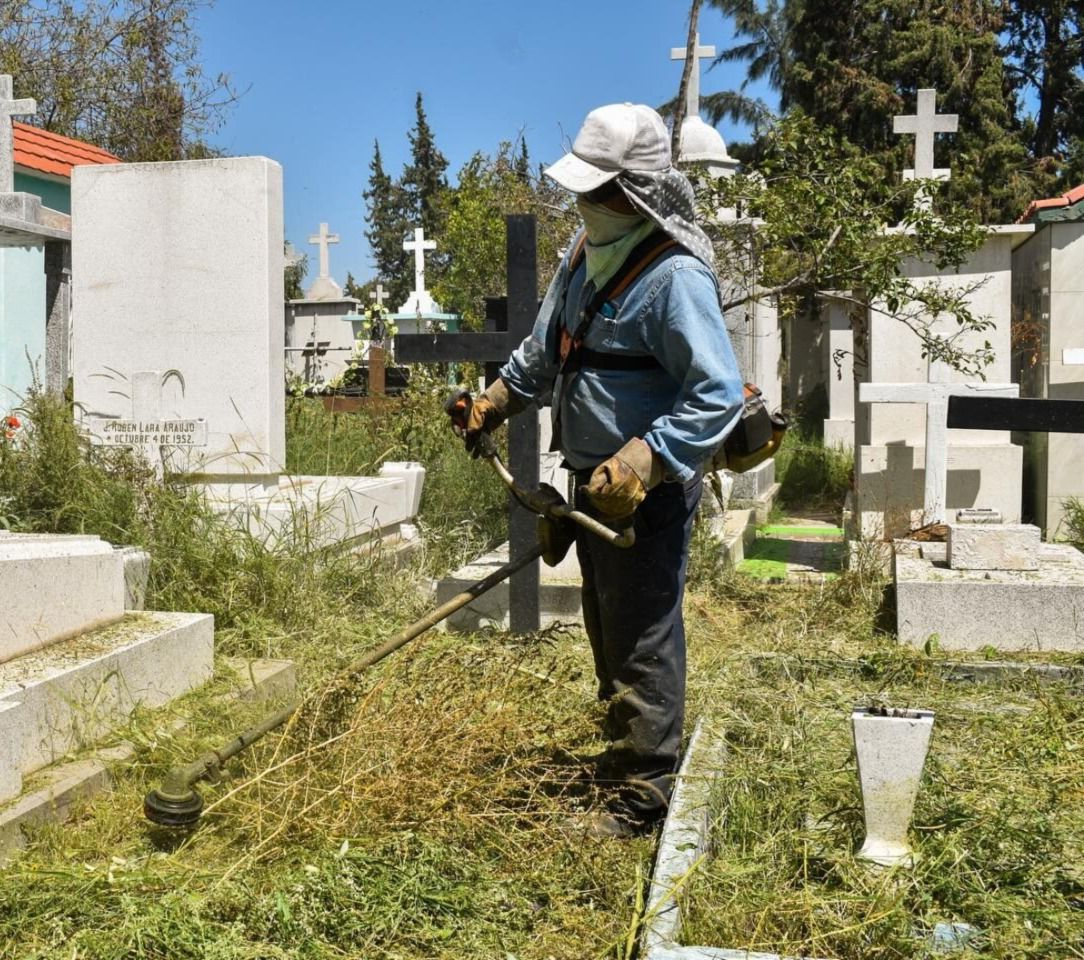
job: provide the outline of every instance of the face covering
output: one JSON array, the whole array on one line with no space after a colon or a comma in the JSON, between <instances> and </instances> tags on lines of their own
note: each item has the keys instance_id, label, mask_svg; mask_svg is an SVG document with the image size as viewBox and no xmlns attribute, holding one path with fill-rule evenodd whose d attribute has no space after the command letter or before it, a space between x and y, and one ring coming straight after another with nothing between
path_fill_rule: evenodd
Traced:
<instances>
[{"instance_id":1,"label":"face covering","mask_svg":"<svg viewBox=\"0 0 1084 960\"><path fill-rule=\"evenodd\" d=\"M624 213L615 211L604 205L590 201L579 195L576 199L576 206L584 222L589 243L598 246L608 245L626 235L638 226L644 218L638 212Z\"/></svg>"},{"instance_id":2,"label":"face covering","mask_svg":"<svg viewBox=\"0 0 1084 960\"><path fill-rule=\"evenodd\" d=\"M579 196L576 200L577 208L584 222L587 238L585 245L587 280L594 281L596 289L605 284L615 273L635 246L656 228L653 223L637 213L621 213Z\"/></svg>"}]
</instances>

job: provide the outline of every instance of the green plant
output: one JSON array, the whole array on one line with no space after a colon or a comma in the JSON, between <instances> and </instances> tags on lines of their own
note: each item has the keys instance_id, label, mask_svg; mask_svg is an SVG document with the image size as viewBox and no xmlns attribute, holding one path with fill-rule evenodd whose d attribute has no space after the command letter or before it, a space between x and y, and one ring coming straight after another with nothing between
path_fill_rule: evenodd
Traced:
<instances>
[{"instance_id":1,"label":"green plant","mask_svg":"<svg viewBox=\"0 0 1084 960\"><path fill-rule=\"evenodd\" d=\"M1064 513L1062 528L1057 532L1080 550L1084 550L1084 501L1075 497L1064 500Z\"/></svg>"},{"instance_id":2,"label":"green plant","mask_svg":"<svg viewBox=\"0 0 1084 960\"><path fill-rule=\"evenodd\" d=\"M838 514L851 483L853 457L850 451L825 445L822 440L799 429L788 431L776 460L776 479L781 484L780 505L788 509L825 510Z\"/></svg>"}]
</instances>

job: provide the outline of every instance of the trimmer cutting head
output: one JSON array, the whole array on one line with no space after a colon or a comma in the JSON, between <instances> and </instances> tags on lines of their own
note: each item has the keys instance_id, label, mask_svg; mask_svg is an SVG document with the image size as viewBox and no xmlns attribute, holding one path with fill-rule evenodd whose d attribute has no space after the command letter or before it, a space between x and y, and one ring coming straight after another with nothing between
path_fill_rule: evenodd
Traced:
<instances>
[{"instance_id":1,"label":"trimmer cutting head","mask_svg":"<svg viewBox=\"0 0 1084 960\"><path fill-rule=\"evenodd\" d=\"M177 829L192 829L198 824L204 805L203 799L196 790L190 788L186 794L171 795L156 789L148 793L144 800L144 811L146 818L156 825Z\"/></svg>"}]
</instances>

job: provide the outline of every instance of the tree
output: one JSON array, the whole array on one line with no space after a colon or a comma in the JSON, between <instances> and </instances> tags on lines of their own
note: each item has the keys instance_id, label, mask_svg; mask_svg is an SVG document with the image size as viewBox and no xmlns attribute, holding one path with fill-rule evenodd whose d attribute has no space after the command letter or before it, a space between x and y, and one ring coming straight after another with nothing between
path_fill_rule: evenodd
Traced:
<instances>
[{"instance_id":1,"label":"tree","mask_svg":"<svg viewBox=\"0 0 1084 960\"><path fill-rule=\"evenodd\" d=\"M363 193L367 208L365 236L369 242L377 275L385 284L390 294L392 303L396 305L405 301L412 284L412 274L408 268L407 252L402 249L408 232L409 219L405 192L398 182L393 180L384 169L379 142L374 140L374 153L370 166L369 186Z\"/></svg>"},{"instance_id":2,"label":"tree","mask_svg":"<svg viewBox=\"0 0 1084 960\"><path fill-rule=\"evenodd\" d=\"M360 300L363 300L364 289L364 285L358 284L350 271L348 271L343 288L344 296Z\"/></svg>"},{"instance_id":3,"label":"tree","mask_svg":"<svg viewBox=\"0 0 1084 960\"><path fill-rule=\"evenodd\" d=\"M416 118L415 127L408 135L412 158L411 163L405 167L400 182L405 198L405 206L414 220L413 226L422 226L427 234L434 235L440 232L441 218L440 197L447 188L446 173L448 162L436 146L435 139L424 110L421 92L416 97Z\"/></svg>"},{"instance_id":4,"label":"tree","mask_svg":"<svg viewBox=\"0 0 1084 960\"><path fill-rule=\"evenodd\" d=\"M284 296L285 300L304 299L303 283L308 270L308 258L306 254L297 252L290 244L286 242L284 253Z\"/></svg>"},{"instance_id":5,"label":"tree","mask_svg":"<svg viewBox=\"0 0 1084 960\"><path fill-rule=\"evenodd\" d=\"M911 166L913 141L892 135L891 116L913 112L916 90L934 86L939 92L939 110L960 114L960 131L952 140L950 196L969 205L987 223L1014 219L1030 199L1050 186L1042 164L1028 149L1017 114L1001 39L1004 29L1001 0L975 0L946 6L923 0L778 0L760 4L752 0L709 0L714 7L734 17L741 43L721 53L720 60L749 62L749 80L766 77L779 94L782 111L799 109L823 127L879 158L886 184L897 182L903 169ZM731 100L719 101L720 109L731 101L738 109L741 90L726 92Z\"/></svg>"},{"instance_id":6,"label":"tree","mask_svg":"<svg viewBox=\"0 0 1084 960\"><path fill-rule=\"evenodd\" d=\"M506 283L505 215L515 213L531 213L537 217L538 231L539 293L543 293L560 259L561 252L571 239L578 220L564 191L544 177L523 179L520 173L522 151L519 158L513 157L512 144L501 143L495 157L476 153L460 171L457 186L446 191L441 202L444 221L443 244L455 254L449 258L444 271L433 283L434 295L446 308L460 313L467 329L480 329L484 319L484 297L504 294Z\"/></svg>"},{"instance_id":7,"label":"tree","mask_svg":"<svg viewBox=\"0 0 1084 960\"><path fill-rule=\"evenodd\" d=\"M227 76L207 77L200 62L194 14L207 0L1 0L0 5L0 71L15 75L20 94L36 98L40 109L32 121L48 131L88 140L129 161L175 160L211 155L208 138L219 128L236 97Z\"/></svg>"},{"instance_id":8,"label":"tree","mask_svg":"<svg viewBox=\"0 0 1084 960\"><path fill-rule=\"evenodd\" d=\"M516 175L523 183L528 184L530 181L530 163L527 144L525 137L521 134L519 139L520 151L515 163L515 171Z\"/></svg>"},{"instance_id":9,"label":"tree","mask_svg":"<svg viewBox=\"0 0 1084 960\"><path fill-rule=\"evenodd\" d=\"M692 0L688 20L686 53L676 101L673 107L673 119L671 133L671 155L678 158L681 154L681 133L685 117L687 91L693 70L700 70L696 51L698 35L699 14L702 0Z\"/></svg>"},{"instance_id":10,"label":"tree","mask_svg":"<svg viewBox=\"0 0 1084 960\"><path fill-rule=\"evenodd\" d=\"M709 4L733 20L736 36L745 38L743 42L730 47L719 54L713 64L746 61L748 65L746 78L736 90L701 95L701 106L713 125L726 118L732 121L758 126L770 117L770 111L763 101L746 94L748 84L766 78L772 88L783 93L790 60L786 25L780 0L767 0L763 7L754 0L709 0ZM780 109L787 109L784 101Z\"/></svg>"},{"instance_id":11,"label":"tree","mask_svg":"<svg viewBox=\"0 0 1084 960\"><path fill-rule=\"evenodd\" d=\"M948 286L903 275L902 265L908 260L932 264L935 275L957 268L982 242L986 232L964 205L943 202L937 212L916 208L914 201L920 183L898 183L886 192L882 168L877 158L824 130L806 116L785 118L764 137L762 160L755 175L741 174L729 179L699 181L704 224L713 238L719 263L725 263L724 310L759 296L778 295L786 312L807 312L825 297L869 304L910 328L922 343L924 353L970 373L980 374L991 358L989 344L974 344L992 321L972 314L967 303L974 288ZM723 223L709 213L724 207L741 207L746 219ZM944 339L930 325L938 317L955 318L957 331ZM907 210L902 230L885 230L892 213L901 207Z\"/></svg>"},{"instance_id":12,"label":"tree","mask_svg":"<svg viewBox=\"0 0 1084 960\"><path fill-rule=\"evenodd\" d=\"M1007 75L1020 107L1034 106L1023 118L1023 129L1032 156L1046 164L1062 188L1073 187L1084 179L1084 79L1080 76L1084 62L1084 4L1070 0L1014 0L1008 7L1005 18Z\"/></svg>"}]
</instances>

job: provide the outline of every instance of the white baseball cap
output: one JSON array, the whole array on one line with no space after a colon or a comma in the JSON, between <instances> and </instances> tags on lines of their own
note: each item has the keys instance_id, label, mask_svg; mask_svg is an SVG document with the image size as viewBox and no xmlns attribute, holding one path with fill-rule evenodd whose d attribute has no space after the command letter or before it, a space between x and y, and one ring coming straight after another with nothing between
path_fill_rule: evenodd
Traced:
<instances>
[{"instance_id":1,"label":"white baseball cap","mask_svg":"<svg viewBox=\"0 0 1084 960\"><path fill-rule=\"evenodd\" d=\"M588 114L575 140L571 151L543 172L563 187L575 193L590 192L626 171L660 172L671 169L670 135L662 119L656 111L646 105L623 103L599 107Z\"/></svg>"}]
</instances>

